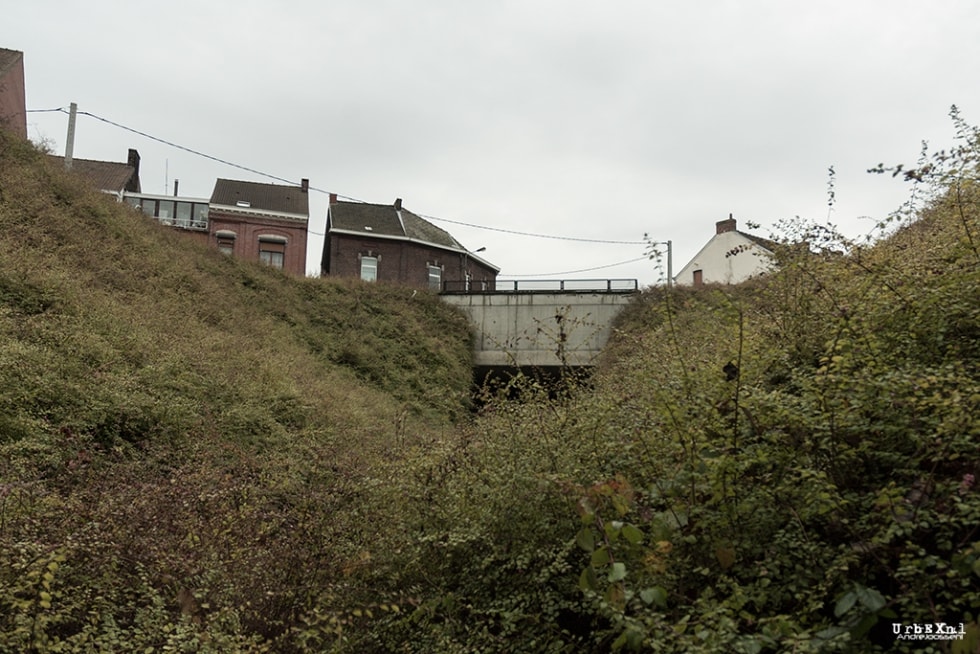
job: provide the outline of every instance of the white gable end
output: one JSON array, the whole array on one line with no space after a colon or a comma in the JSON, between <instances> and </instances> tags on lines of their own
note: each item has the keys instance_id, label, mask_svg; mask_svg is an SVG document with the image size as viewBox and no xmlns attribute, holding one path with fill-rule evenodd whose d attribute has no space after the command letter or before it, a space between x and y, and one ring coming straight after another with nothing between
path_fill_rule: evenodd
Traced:
<instances>
[{"instance_id":1,"label":"white gable end","mask_svg":"<svg viewBox=\"0 0 980 654\"><path fill-rule=\"evenodd\" d=\"M733 230L716 234L675 277L676 285L717 284L737 284L757 275L769 271L773 264L770 252L755 241L743 234Z\"/></svg>"}]
</instances>

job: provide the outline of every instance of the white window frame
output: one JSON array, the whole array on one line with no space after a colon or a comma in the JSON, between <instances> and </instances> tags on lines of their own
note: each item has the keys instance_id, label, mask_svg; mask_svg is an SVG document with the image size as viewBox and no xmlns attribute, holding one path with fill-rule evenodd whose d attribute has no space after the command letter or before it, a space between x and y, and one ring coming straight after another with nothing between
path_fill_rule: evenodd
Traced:
<instances>
[{"instance_id":1,"label":"white window frame","mask_svg":"<svg viewBox=\"0 0 980 654\"><path fill-rule=\"evenodd\" d=\"M442 290L442 267L432 264L427 264L428 276L428 285L430 289L438 292Z\"/></svg>"},{"instance_id":2,"label":"white window frame","mask_svg":"<svg viewBox=\"0 0 980 654\"><path fill-rule=\"evenodd\" d=\"M378 273L379 261L379 257L371 255L361 255L360 260L360 277L363 281L376 282Z\"/></svg>"}]
</instances>

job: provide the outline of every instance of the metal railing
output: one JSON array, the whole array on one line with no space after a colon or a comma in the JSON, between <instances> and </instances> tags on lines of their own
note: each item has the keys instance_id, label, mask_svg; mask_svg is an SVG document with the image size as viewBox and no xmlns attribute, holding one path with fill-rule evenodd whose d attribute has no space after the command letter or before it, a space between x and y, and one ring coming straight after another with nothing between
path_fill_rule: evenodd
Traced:
<instances>
[{"instance_id":1,"label":"metal railing","mask_svg":"<svg viewBox=\"0 0 980 654\"><path fill-rule=\"evenodd\" d=\"M442 293L449 294L514 293L632 293L639 291L638 281L634 279L586 279L564 280L498 280L492 281L464 280L445 280L442 285Z\"/></svg>"}]
</instances>

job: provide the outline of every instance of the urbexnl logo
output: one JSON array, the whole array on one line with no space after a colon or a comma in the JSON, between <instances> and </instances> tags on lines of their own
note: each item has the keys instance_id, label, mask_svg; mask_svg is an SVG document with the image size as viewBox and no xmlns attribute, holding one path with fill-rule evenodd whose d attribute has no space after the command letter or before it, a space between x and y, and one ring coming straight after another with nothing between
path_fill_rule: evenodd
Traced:
<instances>
[{"instance_id":1,"label":"urbexnl logo","mask_svg":"<svg viewBox=\"0 0 980 654\"><path fill-rule=\"evenodd\" d=\"M961 622L958 627L944 623L933 623L904 625L900 623L892 623L892 629L898 640L959 640L965 638L965 625Z\"/></svg>"}]
</instances>

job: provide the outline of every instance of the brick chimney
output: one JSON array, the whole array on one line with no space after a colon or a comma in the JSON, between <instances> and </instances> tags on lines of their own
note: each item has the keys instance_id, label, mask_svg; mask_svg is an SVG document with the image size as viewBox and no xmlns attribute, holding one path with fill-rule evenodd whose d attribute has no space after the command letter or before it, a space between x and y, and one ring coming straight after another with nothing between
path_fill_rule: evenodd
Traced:
<instances>
[{"instance_id":1,"label":"brick chimney","mask_svg":"<svg viewBox=\"0 0 980 654\"><path fill-rule=\"evenodd\" d=\"M398 197L395 201L394 206L395 210L400 211L402 208L402 199Z\"/></svg>"},{"instance_id":2,"label":"brick chimney","mask_svg":"<svg viewBox=\"0 0 980 654\"><path fill-rule=\"evenodd\" d=\"M330 205L337 204L337 193L330 193L329 196L329 203Z\"/></svg>"},{"instance_id":3,"label":"brick chimney","mask_svg":"<svg viewBox=\"0 0 980 654\"><path fill-rule=\"evenodd\" d=\"M125 191L137 193L142 191L139 177L140 167L140 162L141 158L137 150L130 148L128 151L127 164L135 170L132 176L125 186Z\"/></svg>"},{"instance_id":4,"label":"brick chimney","mask_svg":"<svg viewBox=\"0 0 980 654\"><path fill-rule=\"evenodd\" d=\"M734 232L737 228L737 223L730 213L729 219L716 222L716 234L720 234L728 232Z\"/></svg>"}]
</instances>

